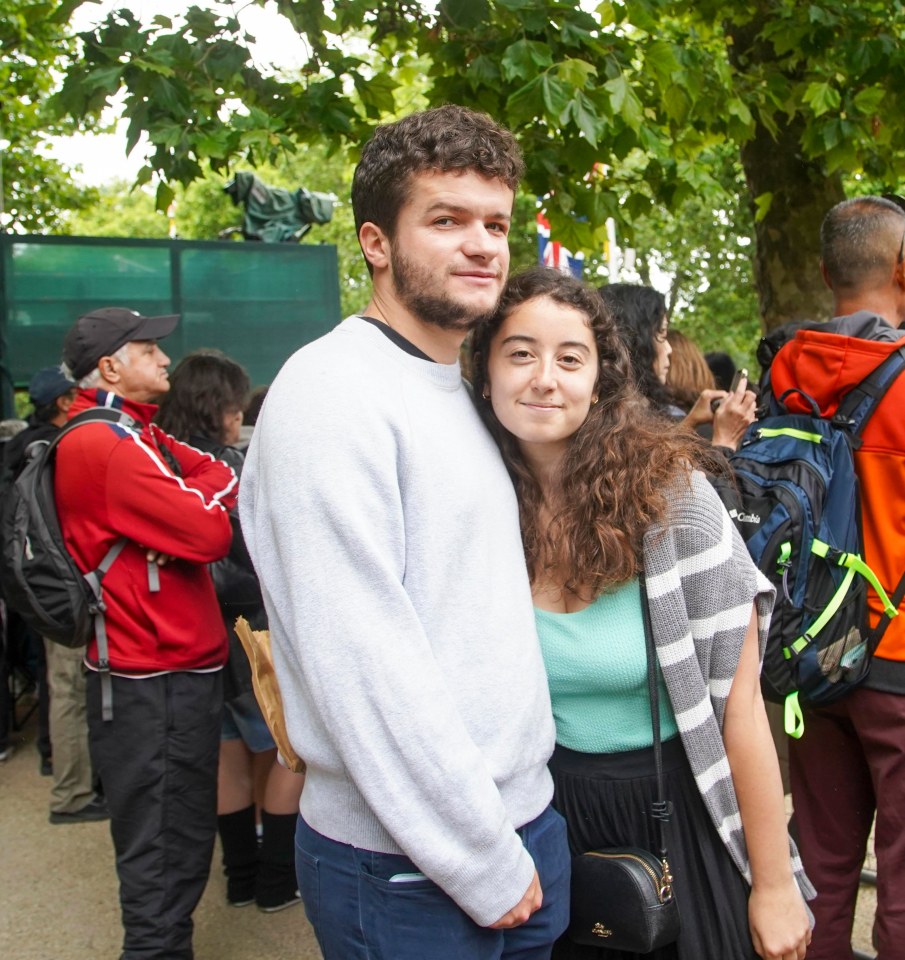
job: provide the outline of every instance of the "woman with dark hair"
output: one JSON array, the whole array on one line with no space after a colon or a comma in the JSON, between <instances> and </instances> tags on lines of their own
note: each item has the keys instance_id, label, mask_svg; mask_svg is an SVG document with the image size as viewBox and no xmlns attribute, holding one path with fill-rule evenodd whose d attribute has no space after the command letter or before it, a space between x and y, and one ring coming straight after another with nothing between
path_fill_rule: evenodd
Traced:
<instances>
[{"instance_id":1,"label":"woman with dark hair","mask_svg":"<svg viewBox=\"0 0 905 960\"><path fill-rule=\"evenodd\" d=\"M682 926L678 941L650 954L658 960L748 960L754 956L802 960L810 933L803 895L814 896L787 835L780 775L759 688L759 663L773 602L773 588L757 571L723 507L699 468L719 470L719 458L684 428L666 426L632 384L629 355L601 298L579 282L551 270L534 269L509 281L495 319L479 330L473 346L476 396L483 416L500 444L519 498L523 539L557 730L557 745L551 763L555 786L554 803L566 818L573 855L612 846L655 846L650 810L655 788L642 604L649 610L659 678L665 795L675 808L665 834ZM615 960L626 955L563 941L554 950L555 958Z\"/></svg>"},{"instance_id":2,"label":"woman with dark hair","mask_svg":"<svg viewBox=\"0 0 905 960\"><path fill-rule=\"evenodd\" d=\"M733 392L711 389L703 390L689 410L679 407L667 385L671 360L672 348L668 340L669 322L665 297L652 287L632 284L615 283L599 287L599 293L607 307L629 351L632 374L641 393L657 411L675 419L683 420L686 426L696 430L704 424L713 424L712 445L736 449L747 427L755 418L756 395L747 389L747 379L743 379Z\"/></svg>"},{"instance_id":3,"label":"woman with dark hair","mask_svg":"<svg viewBox=\"0 0 905 960\"><path fill-rule=\"evenodd\" d=\"M233 539L230 554L210 567L230 640L230 653L224 680L224 717L218 778L218 826L227 881L227 901L238 907L255 902L263 912L273 912L300 902L294 868L294 833L303 778L278 764L276 747L253 693L249 663L233 628L237 616L244 615L254 629L267 628L260 588L243 539L237 513L233 515ZM170 434L228 463L240 477L245 457L234 445L239 439L249 386L247 372L237 363L216 350L199 350L183 358L170 375L170 389L161 402L157 424ZM255 799L259 800L262 834L259 848Z\"/></svg>"}]
</instances>

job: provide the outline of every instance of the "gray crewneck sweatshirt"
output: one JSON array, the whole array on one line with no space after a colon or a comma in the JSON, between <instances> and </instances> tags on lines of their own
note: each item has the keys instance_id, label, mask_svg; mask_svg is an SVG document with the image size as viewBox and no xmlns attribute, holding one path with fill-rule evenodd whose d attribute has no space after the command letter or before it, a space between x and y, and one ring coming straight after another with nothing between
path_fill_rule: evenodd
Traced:
<instances>
[{"instance_id":1,"label":"gray crewneck sweatshirt","mask_svg":"<svg viewBox=\"0 0 905 960\"><path fill-rule=\"evenodd\" d=\"M326 336L298 351L283 368L269 391L243 470L240 507L243 531L263 588L290 739L309 767L300 812L313 829L332 839L379 852L405 853L479 924L491 924L522 899L535 869L515 830L543 812L553 792L546 764L555 742L550 702L536 635L514 491L493 440L482 426L457 364L439 365L408 355L367 322L352 316Z\"/></svg>"}]
</instances>

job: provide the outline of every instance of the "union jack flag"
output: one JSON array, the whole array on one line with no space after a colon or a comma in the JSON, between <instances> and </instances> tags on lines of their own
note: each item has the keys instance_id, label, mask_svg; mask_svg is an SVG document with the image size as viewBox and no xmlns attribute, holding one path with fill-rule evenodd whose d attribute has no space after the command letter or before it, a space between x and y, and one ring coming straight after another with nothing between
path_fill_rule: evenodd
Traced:
<instances>
[{"instance_id":1,"label":"union jack flag","mask_svg":"<svg viewBox=\"0 0 905 960\"><path fill-rule=\"evenodd\" d=\"M584 254L580 252L574 254L557 241L551 239L551 231L550 224L543 212L538 212L537 217L538 263L572 275L577 279L581 279L583 268Z\"/></svg>"}]
</instances>

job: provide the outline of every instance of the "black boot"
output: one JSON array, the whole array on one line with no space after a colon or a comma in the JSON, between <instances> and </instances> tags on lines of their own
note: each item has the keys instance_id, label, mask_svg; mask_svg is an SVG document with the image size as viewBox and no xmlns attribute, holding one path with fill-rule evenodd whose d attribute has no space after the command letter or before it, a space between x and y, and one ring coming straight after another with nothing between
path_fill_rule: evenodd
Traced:
<instances>
[{"instance_id":1,"label":"black boot","mask_svg":"<svg viewBox=\"0 0 905 960\"><path fill-rule=\"evenodd\" d=\"M276 815L263 810L261 815L263 832L255 900L259 909L265 912L275 912L298 903L300 899L295 871L295 832L297 820L297 814Z\"/></svg>"},{"instance_id":2,"label":"black boot","mask_svg":"<svg viewBox=\"0 0 905 960\"><path fill-rule=\"evenodd\" d=\"M258 846L254 804L232 814L218 815L218 829L223 851L223 862L224 872L227 878L227 901L231 906L245 906L255 901L256 883L258 872Z\"/></svg>"}]
</instances>

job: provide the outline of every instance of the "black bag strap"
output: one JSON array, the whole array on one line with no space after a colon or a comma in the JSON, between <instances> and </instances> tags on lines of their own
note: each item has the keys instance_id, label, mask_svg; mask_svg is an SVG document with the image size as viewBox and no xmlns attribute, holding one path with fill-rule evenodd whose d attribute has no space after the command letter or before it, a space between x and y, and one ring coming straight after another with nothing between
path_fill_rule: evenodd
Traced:
<instances>
[{"instance_id":1,"label":"black bag strap","mask_svg":"<svg viewBox=\"0 0 905 960\"><path fill-rule=\"evenodd\" d=\"M853 448L857 450L862 444L861 436L868 422L886 393L905 368L905 343L895 350L866 377L846 394L833 417L833 422L846 428ZM871 655L879 644L891 620L889 615L882 613L877 625L867 637L867 649ZM905 574L904 572L891 598L891 606L897 610L905 595Z\"/></svg>"},{"instance_id":2,"label":"black bag strap","mask_svg":"<svg viewBox=\"0 0 905 960\"><path fill-rule=\"evenodd\" d=\"M112 702L112 684L109 657L109 649L105 617L106 606L103 599L102 580L127 543L127 538L122 537L111 546L96 569L82 575L93 595L94 599L88 608L93 618L98 648L98 670L101 682L102 721L111 721L113 717ZM98 407L84 411L70 419L50 442L47 451L47 457L64 435L80 426L90 423L118 423L128 428L134 428L139 422L122 411L111 408Z\"/></svg>"},{"instance_id":3,"label":"black bag strap","mask_svg":"<svg viewBox=\"0 0 905 960\"><path fill-rule=\"evenodd\" d=\"M846 393L832 419L833 424L845 427L849 432L854 450L861 446L861 434L883 397L896 379L905 369L905 344L902 344L859 383Z\"/></svg>"},{"instance_id":4,"label":"black bag strap","mask_svg":"<svg viewBox=\"0 0 905 960\"><path fill-rule=\"evenodd\" d=\"M867 637L866 644L869 655L872 655L879 645L892 618L884 612L881 616L877 624ZM904 571L896 587L890 598L890 606L897 611L905 596L905 573Z\"/></svg>"},{"instance_id":5,"label":"black bag strap","mask_svg":"<svg viewBox=\"0 0 905 960\"><path fill-rule=\"evenodd\" d=\"M645 576L643 572L639 576L639 580L647 665L647 676L653 735L653 747L656 783L656 798L652 805L652 816L655 822L658 846L658 853L661 860L666 860L667 852L663 826L669 820L672 810L672 804L665 799L662 763L662 750L659 705L659 693L656 668L656 655L651 624Z\"/></svg>"}]
</instances>

